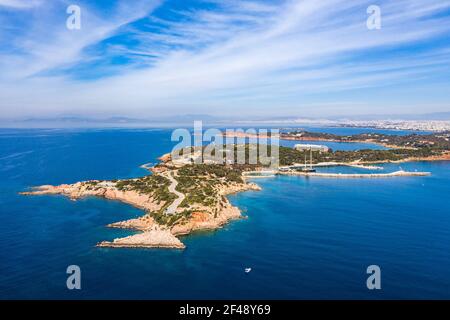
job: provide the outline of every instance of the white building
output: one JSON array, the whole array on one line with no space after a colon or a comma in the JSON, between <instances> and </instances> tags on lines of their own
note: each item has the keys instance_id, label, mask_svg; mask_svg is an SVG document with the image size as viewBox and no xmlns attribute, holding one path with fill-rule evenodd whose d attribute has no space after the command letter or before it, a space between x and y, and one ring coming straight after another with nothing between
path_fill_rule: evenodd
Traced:
<instances>
[{"instance_id":1,"label":"white building","mask_svg":"<svg viewBox=\"0 0 450 320\"><path fill-rule=\"evenodd\" d=\"M313 151L328 152L329 150L329 148L327 146L323 145L305 144L295 144L293 148L299 151L307 151L311 150Z\"/></svg>"}]
</instances>

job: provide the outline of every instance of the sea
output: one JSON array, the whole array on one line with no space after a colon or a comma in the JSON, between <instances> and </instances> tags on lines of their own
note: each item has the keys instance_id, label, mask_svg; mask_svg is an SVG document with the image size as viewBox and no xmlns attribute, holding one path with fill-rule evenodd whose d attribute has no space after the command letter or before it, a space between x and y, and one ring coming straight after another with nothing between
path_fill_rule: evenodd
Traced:
<instances>
[{"instance_id":1,"label":"sea","mask_svg":"<svg viewBox=\"0 0 450 320\"><path fill-rule=\"evenodd\" d=\"M287 176L254 179L263 190L245 192L229 196L230 201L241 209L246 218L231 222L219 230L199 232L180 238L187 246L185 250L156 249L111 249L94 247L100 241L130 235L132 231L106 228L106 224L140 216L142 211L120 202L91 198L74 201L61 196L24 196L17 194L37 185L71 183L84 180L133 178L149 174L139 166L146 163L156 163L159 156L170 151L176 142L171 141L171 129L0 129L0 299L450 299L450 162L417 162L383 165L382 173L403 170L431 172L431 176L366 179L345 179ZM81 290L68 290L67 285L67 268L72 265L80 266L81 274ZM369 129L331 128L309 128L318 131L342 134L377 132L396 134L409 133ZM336 150L353 150L380 147L372 144L320 142ZM368 266L379 266L380 289L367 289ZM361 172L367 169L337 167L319 169L328 172ZM292 141L281 141L282 145L291 146Z\"/></svg>"}]
</instances>

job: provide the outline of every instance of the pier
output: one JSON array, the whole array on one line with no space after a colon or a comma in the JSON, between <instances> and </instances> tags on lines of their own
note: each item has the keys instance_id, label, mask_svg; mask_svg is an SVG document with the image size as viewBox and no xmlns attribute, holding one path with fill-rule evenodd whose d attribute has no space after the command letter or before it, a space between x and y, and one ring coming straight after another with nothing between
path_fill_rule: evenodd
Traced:
<instances>
[{"instance_id":1,"label":"pier","mask_svg":"<svg viewBox=\"0 0 450 320\"><path fill-rule=\"evenodd\" d=\"M429 172L411 172L400 170L393 172L389 173L365 174L361 174L357 173L353 174L333 173L323 173L313 172L291 171L281 171L277 174L291 175L308 176L320 177L341 178L383 178L390 177L413 176L428 176L432 174Z\"/></svg>"}]
</instances>

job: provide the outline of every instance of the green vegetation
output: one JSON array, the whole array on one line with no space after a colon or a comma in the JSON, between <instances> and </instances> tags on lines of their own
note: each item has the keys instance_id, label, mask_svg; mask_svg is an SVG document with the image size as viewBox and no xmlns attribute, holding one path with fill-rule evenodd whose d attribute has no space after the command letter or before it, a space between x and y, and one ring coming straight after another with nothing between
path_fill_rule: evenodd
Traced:
<instances>
[{"instance_id":1,"label":"green vegetation","mask_svg":"<svg viewBox=\"0 0 450 320\"><path fill-rule=\"evenodd\" d=\"M333 134L302 131L292 131L294 132L282 133L281 138L286 138L310 140L325 140L343 142L351 142L360 141L376 143L386 145L395 146L398 148L386 150L371 150L367 149L354 151L332 151L323 153L319 152L313 152L313 163L324 162L349 162L358 160L368 162L391 161L397 161L413 157L425 157L438 156L450 150L450 133L419 134L403 135L392 135L373 133L367 133L345 136L341 136ZM305 153L288 148L280 147L280 165L287 165L304 162ZM309 161L309 154L307 158Z\"/></svg>"},{"instance_id":2,"label":"green vegetation","mask_svg":"<svg viewBox=\"0 0 450 320\"><path fill-rule=\"evenodd\" d=\"M187 165L179 169L179 176L180 186L179 191L190 191L188 185L198 187L197 179L208 177L208 180L215 182L214 179L223 179L219 183L230 182L242 183L242 172L268 166L262 163L261 159L257 156L255 164L249 162L249 156L251 148L256 148L256 145L247 145L243 147L235 145L231 146L223 146L223 149L233 150L234 154L234 161L228 165L214 164L195 164ZM440 143L423 140L421 147L418 147L418 141L414 144L409 140L415 147L409 146L396 149L380 150L367 149L352 151L332 151L326 152L312 151L312 163L327 162L346 162L361 161L365 162L396 161L413 157L423 157L438 156L448 149L443 149L445 139L433 135L434 138L439 139ZM295 163L304 163L306 156L308 163L310 158L310 151L299 151L289 147L279 146L279 164L282 166L291 165ZM194 191L189 202L200 201L200 203L207 204L208 193L198 191ZM321 138L334 139L339 136L329 134L313 133L314 137ZM245 163L241 164L237 163L238 159L238 153L243 151ZM373 137L373 135L358 135L349 140L361 139L361 136ZM267 154L272 155L271 146L267 146ZM378 135L381 140L386 140L384 135ZM410 139L416 139L416 135L410 135ZM408 139L401 138L404 144ZM341 137L341 141L347 141Z\"/></svg>"},{"instance_id":3,"label":"green vegetation","mask_svg":"<svg viewBox=\"0 0 450 320\"><path fill-rule=\"evenodd\" d=\"M230 166L226 165L214 164L196 164L194 165L187 165L179 169L178 173L180 177L204 177L206 176L212 178L221 178L227 181L234 182L242 183L243 181L241 175L242 171L237 168Z\"/></svg>"},{"instance_id":4,"label":"green vegetation","mask_svg":"<svg viewBox=\"0 0 450 320\"><path fill-rule=\"evenodd\" d=\"M180 168L174 178L178 181L177 190L186 196L180 207L188 208L193 205L202 205L208 207L213 207L220 204L224 199L218 196L217 186L226 185L233 183L243 183L241 170L229 165L205 164L192 164ZM176 199L176 195L169 191L170 180L161 175L150 175L141 178L135 179L120 180L116 182L116 188L122 191L136 191L142 194L147 194L151 196L160 203L160 201L164 201L164 205L160 212L154 213L156 219L161 220L162 224L174 223L174 217L179 215L169 215L171 221L165 221L169 218L165 217L164 210Z\"/></svg>"},{"instance_id":5,"label":"green vegetation","mask_svg":"<svg viewBox=\"0 0 450 320\"><path fill-rule=\"evenodd\" d=\"M402 148L426 148L443 151L444 150L450 150L450 132L427 134L396 135L373 133L366 133L353 135L343 136L333 134L325 133L302 131L293 131L281 134L281 138L294 138L308 140L326 140L342 142L364 141L396 146Z\"/></svg>"},{"instance_id":6,"label":"green vegetation","mask_svg":"<svg viewBox=\"0 0 450 320\"><path fill-rule=\"evenodd\" d=\"M101 181L94 180L90 180L92 181L88 181L84 182L84 185L86 185L86 189L89 190L97 190L98 188L98 183Z\"/></svg>"},{"instance_id":7,"label":"green vegetation","mask_svg":"<svg viewBox=\"0 0 450 320\"><path fill-rule=\"evenodd\" d=\"M435 155L441 155L440 151L429 148L423 148L419 149L402 149L380 150L372 150L368 149L353 151L336 151L324 152L312 151L312 163L327 162L351 162L360 160L366 162L391 161L396 161L412 157L427 157ZM310 155L310 151L298 151L292 148L280 147L280 165L284 166L287 165L291 165L294 163L303 163L305 160L305 154L309 164Z\"/></svg>"},{"instance_id":8,"label":"green vegetation","mask_svg":"<svg viewBox=\"0 0 450 320\"><path fill-rule=\"evenodd\" d=\"M228 165L206 164L195 164L191 165L186 165L178 170L178 175L176 178L179 183L176 189L187 196L181 204L181 207L188 207L189 205L198 204L203 205L208 207L212 207L220 203L222 200L217 194L217 186L225 184L229 184L234 182L239 183L243 183L240 170Z\"/></svg>"},{"instance_id":9,"label":"green vegetation","mask_svg":"<svg viewBox=\"0 0 450 320\"><path fill-rule=\"evenodd\" d=\"M192 210L184 210L183 212L175 214L169 215L164 213L164 210L161 210L157 212L150 212L149 214L155 221L157 223L161 225L172 226L176 224L177 223L182 223L186 221L190 218L192 214Z\"/></svg>"},{"instance_id":10,"label":"green vegetation","mask_svg":"<svg viewBox=\"0 0 450 320\"><path fill-rule=\"evenodd\" d=\"M158 175L151 175L136 179L121 180L116 183L117 189L124 191L128 190L150 195L159 202L162 201L169 203L175 200L176 196L168 190L168 186L170 185L170 181L166 178L162 176Z\"/></svg>"}]
</instances>

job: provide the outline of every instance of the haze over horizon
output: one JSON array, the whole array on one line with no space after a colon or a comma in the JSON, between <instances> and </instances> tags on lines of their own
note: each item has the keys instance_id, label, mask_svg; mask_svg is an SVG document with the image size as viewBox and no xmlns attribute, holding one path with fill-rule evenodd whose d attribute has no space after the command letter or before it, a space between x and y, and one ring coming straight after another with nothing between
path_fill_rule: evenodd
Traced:
<instances>
[{"instance_id":1,"label":"haze over horizon","mask_svg":"<svg viewBox=\"0 0 450 320\"><path fill-rule=\"evenodd\" d=\"M189 0L111 1L76 1L81 10L81 30L69 30L66 26L68 1L16 0L0 0L0 101L1 119L22 118L41 118L69 115L106 118L114 116L151 118L201 114L216 117L305 117L320 118L373 115L405 114L410 115L448 113L450 109L450 35L450 1L431 0L426 2L416 0L378 1L360 1L326 0L322 1L266 0L239 1ZM381 10L381 29L369 30L366 25L368 17L367 8L375 3Z\"/></svg>"}]
</instances>

